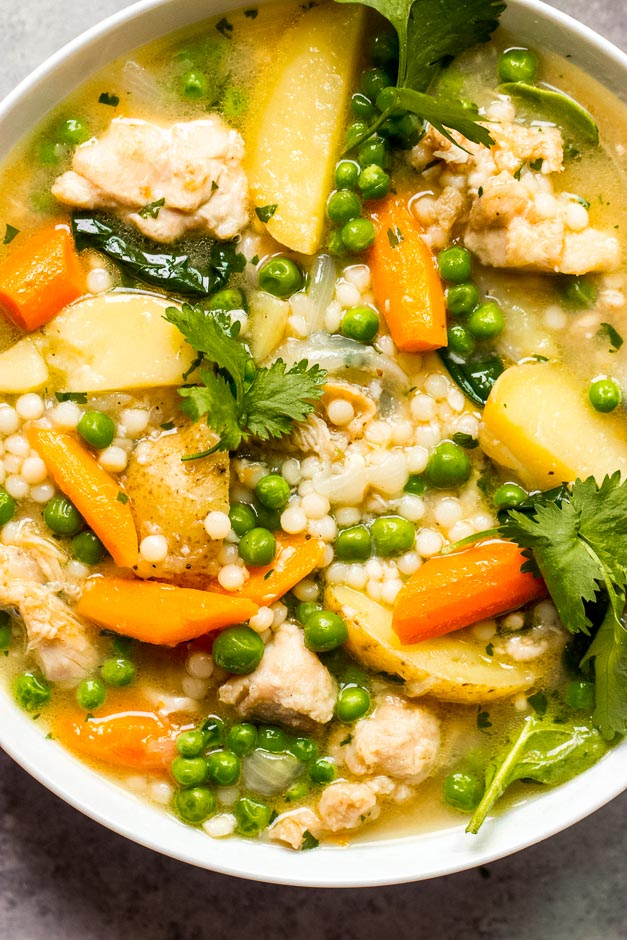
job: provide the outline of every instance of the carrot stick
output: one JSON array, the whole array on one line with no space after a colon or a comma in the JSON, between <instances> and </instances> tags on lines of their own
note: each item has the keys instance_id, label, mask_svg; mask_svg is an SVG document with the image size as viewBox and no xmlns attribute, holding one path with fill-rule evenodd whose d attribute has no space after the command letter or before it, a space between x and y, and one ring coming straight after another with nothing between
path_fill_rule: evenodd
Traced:
<instances>
[{"instance_id":1,"label":"carrot stick","mask_svg":"<svg viewBox=\"0 0 627 940\"><path fill-rule=\"evenodd\" d=\"M83 757L113 766L146 771L164 770L176 755L174 730L167 722L152 711L135 710L119 711L102 716L86 719L84 712L72 707L59 712L51 723L53 736L69 750Z\"/></svg>"},{"instance_id":2,"label":"carrot stick","mask_svg":"<svg viewBox=\"0 0 627 940\"><path fill-rule=\"evenodd\" d=\"M403 200L390 196L377 212L377 234L369 256L374 293L396 346L401 352L419 352L436 349L447 345L445 301L441 283L432 254L422 235L422 230Z\"/></svg>"},{"instance_id":3,"label":"carrot stick","mask_svg":"<svg viewBox=\"0 0 627 940\"><path fill-rule=\"evenodd\" d=\"M160 582L106 577L98 577L88 582L77 606L78 614L120 633L155 645L174 646L220 628L247 620L257 613L258 605L247 598L178 587Z\"/></svg>"},{"instance_id":4,"label":"carrot stick","mask_svg":"<svg viewBox=\"0 0 627 940\"><path fill-rule=\"evenodd\" d=\"M53 480L62 491L73 503L86 521L103 543L117 564L122 567L132 567L138 563L138 539L128 499L116 481L103 470L92 455L72 435L34 426L28 430L28 438L32 446L44 461Z\"/></svg>"},{"instance_id":5,"label":"carrot stick","mask_svg":"<svg viewBox=\"0 0 627 940\"><path fill-rule=\"evenodd\" d=\"M292 536L277 534L277 554L274 561L270 565L251 569L250 577L238 592L228 592L235 597L246 597L260 606L267 606L278 600L300 581L321 565L325 551L325 545L323 541L313 538L307 539L300 536ZM211 589L220 592L224 590L217 582L212 582Z\"/></svg>"},{"instance_id":6,"label":"carrot stick","mask_svg":"<svg viewBox=\"0 0 627 940\"><path fill-rule=\"evenodd\" d=\"M542 580L520 570L525 560L520 549L515 543L498 539L477 542L464 551L437 556L425 562L403 587L397 596L393 610L393 629L403 644L413 644L463 628L486 618L497 616L518 608L526 603L547 596L547 588Z\"/></svg>"},{"instance_id":7,"label":"carrot stick","mask_svg":"<svg viewBox=\"0 0 627 940\"><path fill-rule=\"evenodd\" d=\"M8 255L0 265L0 308L20 328L30 331L35 330L47 322L63 308L86 292L86 279L68 227L63 225L38 231Z\"/></svg>"}]
</instances>

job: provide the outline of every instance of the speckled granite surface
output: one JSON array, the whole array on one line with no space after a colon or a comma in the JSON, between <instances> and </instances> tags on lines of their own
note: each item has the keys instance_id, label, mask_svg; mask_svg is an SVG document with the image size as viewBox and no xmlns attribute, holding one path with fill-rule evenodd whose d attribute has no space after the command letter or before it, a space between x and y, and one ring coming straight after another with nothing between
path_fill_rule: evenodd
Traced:
<instances>
[{"instance_id":1,"label":"speckled granite surface","mask_svg":"<svg viewBox=\"0 0 627 940\"><path fill-rule=\"evenodd\" d=\"M420 884L386 888L339 891L306 890L247 883L194 869L129 843L76 813L34 781L7 757L0 754L0 940L179 940L286 937L308 940L358 940L392 936L448 940L626 940L627 795L554 839L489 867ZM97 20L128 5L122 0L0 0L0 96L49 54ZM588 23L623 47L627 47L627 19L623 0L560 0L556 5Z\"/></svg>"}]
</instances>

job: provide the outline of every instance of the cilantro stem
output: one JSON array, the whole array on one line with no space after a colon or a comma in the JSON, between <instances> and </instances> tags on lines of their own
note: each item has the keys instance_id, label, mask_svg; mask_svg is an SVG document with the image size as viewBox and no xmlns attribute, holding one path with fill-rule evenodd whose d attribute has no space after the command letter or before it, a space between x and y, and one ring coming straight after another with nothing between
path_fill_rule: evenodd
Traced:
<instances>
[{"instance_id":1,"label":"cilantro stem","mask_svg":"<svg viewBox=\"0 0 627 940\"><path fill-rule=\"evenodd\" d=\"M351 152L355 148L375 134L376 132L389 117L392 114L393 108L391 107L381 113L377 120L365 131L354 140L349 147L344 150L343 155Z\"/></svg>"},{"instance_id":2,"label":"cilantro stem","mask_svg":"<svg viewBox=\"0 0 627 940\"><path fill-rule=\"evenodd\" d=\"M222 449L222 437L214 446L207 450L199 453L182 456L180 461L187 462L205 458L213 454Z\"/></svg>"},{"instance_id":3,"label":"cilantro stem","mask_svg":"<svg viewBox=\"0 0 627 940\"><path fill-rule=\"evenodd\" d=\"M501 535L499 526L493 528L480 531L448 545L440 551L442 555L447 555L476 542L484 538L490 538L497 537Z\"/></svg>"}]
</instances>

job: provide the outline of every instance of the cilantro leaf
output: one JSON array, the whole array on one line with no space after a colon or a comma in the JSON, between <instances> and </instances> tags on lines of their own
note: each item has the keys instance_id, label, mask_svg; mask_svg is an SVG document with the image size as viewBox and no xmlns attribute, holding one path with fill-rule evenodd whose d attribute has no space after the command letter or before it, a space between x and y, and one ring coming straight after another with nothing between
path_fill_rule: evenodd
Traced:
<instances>
[{"instance_id":1,"label":"cilantro leaf","mask_svg":"<svg viewBox=\"0 0 627 940\"><path fill-rule=\"evenodd\" d=\"M240 427L237 403L232 394L230 385L224 377L204 367L200 374L203 385L179 389L179 394L184 400L181 406L185 414L195 421L208 415L208 424L221 438L216 445L203 455L219 450L235 450L241 442L243 435ZM201 455L186 455L185 460L196 459Z\"/></svg>"},{"instance_id":2,"label":"cilantro leaf","mask_svg":"<svg viewBox=\"0 0 627 940\"><path fill-rule=\"evenodd\" d=\"M595 689L596 704L593 719L606 740L611 741L617 734L623 736L627 733L627 630L622 619L617 621L613 608L610 605L604 620L587 652L583 662L593 659L596 684Z\"/></svg>"},{"instance_id":3,"label":"cilantro leaf","mask_svg":"<svg viewBox=\"0 0 627 940\"><path fill-rule=\"evenodd\" d=\"M247 416L247 426L250 433L262 440L278 438L290 432L293 421L302 421L314 410L313 401L320 396L326 377L326 372L315 365L309 368L305 359L286 371L285 363L279 358L269 368L258 370L244 397L244 411Z\"/></svg>"},{"instance_id":4,"label":"cilantro leaf","mask_svg":"<svg viewBox=\"0 0 627 940\"><path fill-rule=\"evenodd\" d=\"M602 322L599 329L596 334L599 337L607 336L610 343L610 352L615 352L621 348L624 342L623 338L611 324L607 322Z\"/></svg>"},{"instance_id":5,"label":"cilantro leaf","mask_svg":"<svg viewBox=\"0 0 627 940\"><path fill-rule=\"evenodd\" d=\"M301 846L301 850L309 850L318 847L320 841L308 830L304 831Z\"/></svg>"},{"instance_id":6,"label":"cilantro leaf","mask_svg":"<svg viewBox=\"0 0 627 940\"><path fill-rule=\"evenodd\" d=\"M452 128L458 131L469 140L489 146L494 142L488 129L477 122L479 117L476 107L468 106L448 99L436 98L429 94L421 93L409 88L398 88L397 93L397 99L399 104L427 121L450 141L456 143L448 128Z\"/></svg>"}]
</instances>

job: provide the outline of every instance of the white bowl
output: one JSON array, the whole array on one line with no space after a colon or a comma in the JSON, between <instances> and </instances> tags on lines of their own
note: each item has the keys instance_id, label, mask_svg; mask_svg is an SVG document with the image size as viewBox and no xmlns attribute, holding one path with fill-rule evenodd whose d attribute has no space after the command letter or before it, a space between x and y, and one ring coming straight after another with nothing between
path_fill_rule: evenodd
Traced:
<instances>
[{"instance_id":1,"label":"white bowl","mask_svg":"<svg viewBox=\"0 0 627 940\"><path fill-rule=\"evenodd\" d=\"M274 845L235 839L213 840L200 831L186 826L100 776L43 735L42 730L1 691L2 717L0 724L0 745L31 775L72 806L116 832L161 853L204 868L241 877L283 884L323 887L356 887L416 881L483 865L545 839L584 818L621 793L627 787L627 740L617 747L593 768L561 787L550 789L486 823L478 837L464 833L464 823L434 832L381 841L360 841L346 847L321 847L315 851L297 854ZM0 105L0 161L4 159L12 146L85 78L121 54L177 29L242 4L234 0L142 0L85 33L43 64ZM615 90L626 91L627 57L609 42L567 16L535 0L511 0L502 22L520 41L570 55L572 61Z\"/></svg>"}]
</instances>

